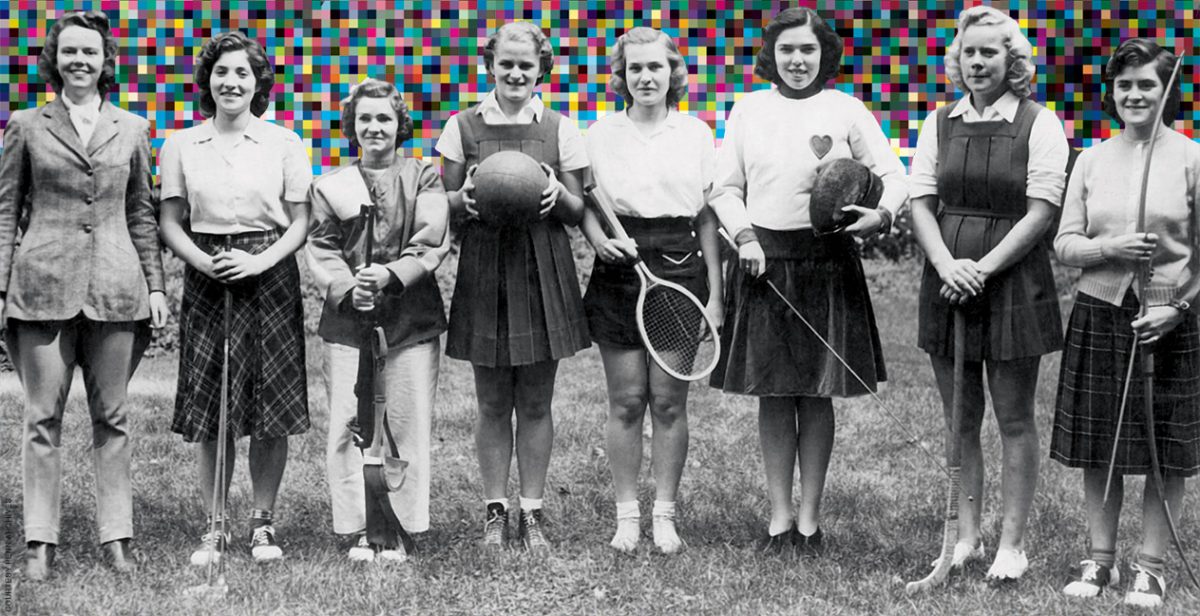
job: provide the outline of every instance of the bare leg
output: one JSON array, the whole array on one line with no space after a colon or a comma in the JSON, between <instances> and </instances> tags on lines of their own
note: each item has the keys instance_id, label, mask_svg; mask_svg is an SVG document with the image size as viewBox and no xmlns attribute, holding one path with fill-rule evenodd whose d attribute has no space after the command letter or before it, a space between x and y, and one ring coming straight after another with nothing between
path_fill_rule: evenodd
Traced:
<instances>
[{"instance_id":1,"label":"bare leg","mask_svg":"<svg viewBox=\"0 0 1200 616\"><path fill-rule=\"evenodd\" d=\"M771 515L768 532L774 536L789 529L793 523L792 506L792 494L797 448L796 397L759 397L759 430Z\"/></svg>"},{"instance_id":2,"label":"bare leg","mask_svg":"<svg viewBox=\"0 0 1200 616\"><path fill-rule=\"evenodd\" d=\"M1091 547L1091 551L1115 551L1116 547L1119 516L1123 500L1124 486L1123 477L1118 474L1114 476L1107 504L1103 501L1105 485L1107 478L1107 469L1085 469L1083 472L1085 499Z\"/></svg>"},{"instance_id":3,"label":"bare leg","mask_svg":"<svg viewBox=\"0 0 1200 616\"><path fill-rule=\"evenodd\" d=\"M600 350L607 380L609 404L609 412L606 424L606 442L608 457L614 485L615 501L619 503L638 500L638 477L643 457L642 427L649 396L647 376L646 354L644 350L601 346Z\"/></svg>"},{"instance_id":4,"label":"bare leg","mask_svg":"<svg viewBox=\"0 0 1200 616\"><path fill-rule=\"evenodd\" d=\"M987 362L989 388L1002 442L1003 455L1002 470L1002 499L1003 513L1002 530L998 545L999 549L1024 550L1023 541L1027 522L1037 485L1039 461L1038 437L1034 411L1034 406L1040 357L1000 362Z\"/></svg>"},{"instance_id":5,"label":"bare leg","mask_svg":"<svg viewBox=\"0 0 1200 616\"><path fill-rule=\"evenodd\" d=\"M971 545L978 545L981 539L980 521L981 517L983 480L983 460L981 446L981 428L985 405L982 378L983 363L967 361L964 373L962 418L959 435L962 455L961 464L959 514L959 542ZM952 357L931 356L932 365L943 404L946 426L950 425L953 398L954 362Z\"/></svg>"},{"instance_id":6,"label":"bare leg","mask_svg":"<svg viewBox=\"0 0 1200 616\"><path fill-rule=\"evenodd\" d=\"M835 422L831 400L827 398L802 397L797 400L798 438L798 451L801 487L801 495L797 522L798 530L805 535L811 535L818 529L820 520L820 506L834 440Z\"/></svg>"},{"instance_id":7,"label":"bare leg","mask_svg":"<svg viewBox=\"0 0 1200 616\"><path fill-rule=\"evenodd\" d=\"M649 368L651 397L650 403L653 432L652 440L653 454L652 462L656 488L656 499L660 501L675 502L688 451L689 437L687 411L688 383L669 376L654 363Z\"/></svg>"},{"instance_id":8,"label":"bare leg","mask_svg":"<svg viewBox=\"0 0 1200 616\"><path fill-rule=\"evenodd\" d=\"M204 505L206 512L212 504L215 484L214 475L217 458L217 439L199 443L199 482ZM229 486L233 473L236 448L234 438L227 438L224 483L224 492L227 500Z\"/></svg>"},{"instance_id":9,"label":"bare leg","mask_svg":"<svg viewBox=\"0 0 1200 616\"><path fill-rule=\"evenodd\" d=\"M254 509L273 511L277 494L281 484L287 460L288 446L288 438L284 436L270 439L251 439L249 453L249 467L253 491Z\"/></svg>"},{"instance_id":10,"label":"bare leg","mask_svg":"<svg viewBox=\"0 0 1200 616\"><path fill-rule=\"evenodd\" d=\"M1146 478L1143 502L1143 536L1140 554L1161 559L1165 557L1171 543L1169 525L1152 477ZM1167 502L1176 521L1181 512L1181 506L1185 483L1183 477L1168 475L1163 479Z\"/></svg>"},{"instance_id":11,"label":"bare leg","mask_svg":"<svg viewBox=\"0 0 1200 616\"><path fill-rule=\"evenodd\" d=\"M479 410L476 427L476 446L485 499L505 499L513 448L512 421L514 398L513 368L489 368L476 365L474 369L477 399Z\"/></svg>"},{"instance_id":12,"label":"bare leg","mask_svg":"<svg viewBox=\"0 0 1200 616\"><path fill-rule=\"evenodd\" d=\"M520 496L532 499L542 499L552 448L554 431L551 411L555 379L558 362L553 360L515 368L515 402L517 422L516 437L517 461L520 478Z\"/></svg>"}]
</instances>

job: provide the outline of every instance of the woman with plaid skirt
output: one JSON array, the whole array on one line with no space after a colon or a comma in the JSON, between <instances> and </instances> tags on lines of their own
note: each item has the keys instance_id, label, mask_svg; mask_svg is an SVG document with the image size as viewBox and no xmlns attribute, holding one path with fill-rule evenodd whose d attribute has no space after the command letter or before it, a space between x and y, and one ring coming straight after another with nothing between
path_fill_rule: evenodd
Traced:
<instances>
[{"instance_id":1,"label":"woman with plaid skirt","mask_svg":"<svg viewBox=\"0 0 1200 616\"><path fill-rule=\"evenodd\" d=\"M199 474L203 503L212 503L225 336L229 335L228 442L224 481L227 486L233 472L234 438L250 435L249 467L253 488L250 549L257 562L281 557L272 523L275 500L286 463L289 436L309 429L300 279L294 253L303 245L309 225L307 197L312 172L305 148L295 133L258 118L269 105L274 73L261 45L237 31L224 33L205 44L197 60L195 75L201 112L209 121L169 135L160 152L162 239L186 265L180 320L180 362L173 429L188 442L201 442ZM200 567L223 554L229 533L206 533L190 561ZM232 293L233 316L229 333L223 332L223 296Z\"/></svg>"},{"instance_id":2,"label":"woman with plaid skirt","mask_svg":"<svg viewBox=\"0 0 1200 616\"><path fill-rule=\"evenodd\" d=\"M1050 457L1068 466L1082 469L1091 545L1089 557L1081 563L1080 577L1063 589L1066 595L1092 597L1120 579L1115 563L1118 520L1123 498L1123 475L1151 473L1145 427L1145 390L1140 368L1144 354L1129 357L1134 340L1155 356L1153 387L1154 442L1165 478L1166 501L1178 516L1186 478L1200 471L1200 328L1194 306L1200 287L1200 145L1169 127L1179 113L1183 73L1168 93L1165 87L1177 58L1151 41L1136 38L1122 42L1106 66L1104 108L1125 130L1080 154L1068 188L1055 249L1063 263L1082 268L1063 353ZM1125 597L1126 604L1152 607L1161 604L1165 593L1164 556L1169 544L1169 524L1153 481L1147 478L1143 500L1143 536L1136 562L1130 565L1135 578ZM1154 142L1146 190L1145 232L1136 232L1144 156L1154 130L1156 108L1165 95L1163 123ZM1106 502L1104 496L1129 361L1134 363L1113 469L1113 482ZM1134 285L1137 270L1150 267L1150 279L1144 290ZM1143 302L1148 308L1144 317L1137 317Z\"/></svg>"}]
</instances>

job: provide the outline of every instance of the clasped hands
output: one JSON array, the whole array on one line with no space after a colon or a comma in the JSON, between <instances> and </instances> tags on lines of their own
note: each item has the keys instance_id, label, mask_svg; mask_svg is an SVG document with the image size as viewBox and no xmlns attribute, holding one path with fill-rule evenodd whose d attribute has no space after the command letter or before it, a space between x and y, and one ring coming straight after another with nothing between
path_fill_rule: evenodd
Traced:
<instances>
[{"instance_id":1,"label":"clasped hands","mask_svg":"<svg viewBox=\"0 0 1200 616\"><path fill-rule=\"evenodd\" d=\"M351 306L356 310L364 312L374 309L378 300L378 297L391 282L393 277L392 272L382 265L375 263L358 267L355 277L356 286L351 290Z\"/></svg>"},{"instance_id":2,"label":"clasped hands","mask_svg":"<svg viewBox=\"0 0 1200 616\"><path fill-rule=\"evenodd\" d=\"M986 281L990 275L989 271L982 267L974 259L953 259L941 266L935 268L943 284L939 292L940 296L953 305L962 305L983 293Z\"/></svg>"},{"instance_id":3,"label":"clasped hands","mask_svg":"<svg viewBox=\"0 0 1200 616\"><path fill-rule=\"evenodd\" d=\"M550 166L545 163L539 163L547 175L548 179L548 187L542 192L541 207L539 211L539 219L545 219L557 204L560 194L566 190ZM474 187L473 176L478 167L478 163L468 168L463 184L460 189L463 205L469 217L476 220L480 218L478 211L475 207L476 201L473 196Z\"/></svg>"}]
</instances>

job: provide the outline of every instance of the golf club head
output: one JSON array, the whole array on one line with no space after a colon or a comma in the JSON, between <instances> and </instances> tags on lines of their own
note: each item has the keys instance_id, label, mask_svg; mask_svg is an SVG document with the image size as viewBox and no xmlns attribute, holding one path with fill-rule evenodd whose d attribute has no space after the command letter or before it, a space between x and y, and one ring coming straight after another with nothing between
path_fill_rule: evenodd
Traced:
<instances>
[{"instance_id":1,"label":"golf club head","mask_svg":"<svg viewBox=\"0 0 1200 616\"><path fill-rule=\"evenodd\" d=\"M229 588L223 575L210 583L204 583L186 588L183 593L185 597L193 598L202 603L212 603L222 599L228 594Z\"/></svg>"}]
</instances>

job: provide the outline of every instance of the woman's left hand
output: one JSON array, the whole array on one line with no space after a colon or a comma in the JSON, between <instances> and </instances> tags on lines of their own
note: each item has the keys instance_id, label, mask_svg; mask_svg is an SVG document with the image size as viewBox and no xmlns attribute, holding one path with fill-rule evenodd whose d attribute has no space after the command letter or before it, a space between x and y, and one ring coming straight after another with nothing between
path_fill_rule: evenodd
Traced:
<instances>
[{"instance_id":1,"label":"woman's left hand","mask_svg":"<svg viewBox=\"0 0 1200 616\"><path fill-rule=\"evenodd\" d=\"M547 174L549 182L548 186L542 193L541 208L539 212L539 216L544 219L548 216L557 204L559 196L565 188L557 178L552 168L545 163L541 163L541 166Z\"/></svg>"},{"instance_id":2,"label":"woman's left hand","mask_svg":"<svg viewBox=\"0 0 1200 616\"><path fill-rule=\"evenodd\" d=\"M883 220L882 216L877 210L867 208L857 205L847 205L841 208L841 212L851 215L857 215L855 222L844 228L845 232L850 233L863 238L873 235L883 226Z\"/></svg>"},{"instance_id":3,"label":"woman's left hand","mask_svg":"<svg viewBox=\"0 0 1200 616\"><path fill-rule=\"evenodd\" d=\"M714 324L715 328L719 331L723 325L725 315L723 301L719 298L712 298L704 307L704 311L709 320Z\"/></svg>"},{"instance_id":4,"label":"woman's left hand","mask_svg":"<svg viewBox=\"0 0 1200 616\"><path fill-rule=\"evenodd\" d=\"M154 329L161 329L166 325L169 312L168 305L165 297L165 293L161 291L154 291L149 294L149 305L151 316L151 327Z\"/></svg>"},{"instance_id":5,"label":"woman's left hand","mask_svg":"<svg viewBox=\"0 0 1200 616\"><path fill-rule=\"evenodd\" d=\"M1171 306L1150 306L1144 316L1133 321L1131 324L1140 344L1150 344L1156 342L1171 331L1183 321L1184 315L1181 311Z\"/></svg>"},{"instance_id":6,"label":"woman's left hand","mask_svg":"<svg viewBox=\"0 0 1200 616\"><path fill-rule=\"evenodd\" d=\"M213 264L214 275L220 280L227 283L238 281L258 276L267 270L270 266L264 261L260 255L254 255L239 249L231 249L230 251L218 253L213 259Z\"/></svg>"}]
</instances>

